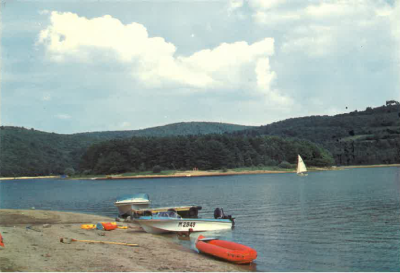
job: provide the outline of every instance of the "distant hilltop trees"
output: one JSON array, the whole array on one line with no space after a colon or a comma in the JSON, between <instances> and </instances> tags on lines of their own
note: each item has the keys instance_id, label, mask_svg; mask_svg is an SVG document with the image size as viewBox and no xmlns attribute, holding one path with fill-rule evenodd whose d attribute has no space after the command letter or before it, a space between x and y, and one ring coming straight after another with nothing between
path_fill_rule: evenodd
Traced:
<instances>
[{"instance_id":1,"label":"distant hilltop trees","mask_svg":"<svg viewBox=\"0 0 400 273\"><path fill-rule=\"evenodd\" d=\"M80 166L80 172L87 174L112 174L152 170L156 167L171 170L190 170L194 169L205 170L213 170L230 168L276 166L283 168L292 167L297 163L297 155L301 154L307 165L321 167L331 166L334 162L331 154L321 147L306 140L291 140L273 136L235 136L228 134L213 134L201 136L139 137L134 137L130 139L105 141L91 146L83 156Z\"/></svg>"},{"instance_id":2,"label":"distant hilltop trees","mask_svg":"<svg viewBox=\"0 0 400 273\"><path fill-rule=\"evenodd\" d=\"M400 163L400 104L396 101L392 100L388 100L386 105L374 108L368 106L365 111L355 111L348 113L331 116L313 116L289 119L253 129L235 132L234 134L261 135L272 135L276 136L303 139L319 144L331 152L335 160L335 165L356 165L389 164Z\"/></svg>"},{"instance_id":3,"label":"distant hilltop trees","mask_svg":"<svg viewBox=\"0 0 400 273\"><path fill-rule=\"evenodd\" d=\"M79 172L79 165L82 156L91 145L104 141L116 139L129 139L134 136L153 137L192 135L221 134L251 128L251 126L212 122L183 122L154 127L141 130L121 131L111 131L71 134L62 134L50 133L22 127L6 126L0 126L0 177L35 176L70 174L72 170Z\"/></svg>"},{"instance_id":4,"label":"distant hilltop trees","mask_svg":"<svg viewBox=\"0 0 400 273\"><path fill-rule=\"evenodd\" d=\"M400 105L400 103L398 101L394 100L387 100L386 102L386 106L393 105Z\"/></svg>"}]
</instances>

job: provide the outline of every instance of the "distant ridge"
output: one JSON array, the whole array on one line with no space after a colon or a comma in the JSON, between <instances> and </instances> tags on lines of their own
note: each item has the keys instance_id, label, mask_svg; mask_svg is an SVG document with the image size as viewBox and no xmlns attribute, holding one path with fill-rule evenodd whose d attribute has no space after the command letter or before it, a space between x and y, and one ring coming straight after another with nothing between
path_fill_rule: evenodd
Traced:
<instances>
[{"instance_id":1,"label":"distant ridge","mask_svg":"<svg viewBox=\"0 0 400 273\"><path fill-rule=\"evenodd\" d=\"M355 111L348 113L340 114L333 116L313 116L287 119L267 125L236 132L234 134L255 136L262 135L276 136L303 139L311 141L320 144L331 152L337 165L389 164L400 163L400 105L396 104L392 105L390 104L374 108L368 107L363 111Z\"/></svg>"},{"instance_id":2,"label":"distant ridge","mask_svg":"<svg viewBox=\"0 0 400 273\"><path fill-rule=\"evenodd\" d=\"M374 108L368 107L363 111L358 111L332 116L314 116L289 119L259 127L211 122L183 122L154 127L141 130L75 133L77 134L63 134L49 133L21 127L5 126L0 126L0 136L1 140L0 153L0 176L10 177L15 176L35 176L57 174L62 174L67 167L77 169L82 156L91 145L104 141L115 139L128 139L135 136L150 136L155 137L220 134L246 135L250 137L267 135L288 138L304 139L321 145L331 153L337 165L391 164L400 162L400 105L387 105Z\"/></svg>"},{"instance_id":3,"label":"distant ridge","mask_svg":"<svg viewBox=\"0 0 400 273\"><path fill-rule=\"evenodd\" d=\"M225 123L211 122L181 122L177 123L169 124L166 125L137 130L115 131L87 132L74 134L77 135L82 135L104 140L111 139L129 138L135 136L152 136L156 137L171 136L197 135L229 133L242 130L254 128L254 126L249 126Z\"/></svg>"},{"instance_id":4,"label":"distant ridge","mask_svg":"<svg viewBox=\"0 0 400 273\"><path fill-rule=\"evenodd\" d=\"M134 136L169 136L205 134L220 134L251 128L251 126L247 126L212 122L182 122L140 130L124 131L93 132L89 133L65 134L49 133L33 129L27 129L23 127L5 126L0 126L0 176L6 177L21 176L38 176L56 174L63 174L66 168L73 168L77 171L81 157L90 145L108 140L130 138Z\"/></svg>"}]
</instances>

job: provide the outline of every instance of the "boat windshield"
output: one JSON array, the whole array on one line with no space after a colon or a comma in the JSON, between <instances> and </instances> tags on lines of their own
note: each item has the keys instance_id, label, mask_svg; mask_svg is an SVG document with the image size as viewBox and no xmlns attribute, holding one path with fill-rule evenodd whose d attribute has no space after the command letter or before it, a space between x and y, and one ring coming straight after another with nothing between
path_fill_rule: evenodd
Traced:
<instances>
[{"instance_id":1,"label":"boat windshield","mask_svg":"<svg viewBox=\"0 0 400 273\"><path fill-rule=\"evenodd\" d=\"M183 218L174 211L167 211L163 212L159 212L152 216L155 216L161 218Z\"/></svg>"},{"instance_id":2,"label":"boat windshield","mask_svg":"<svg viewBox=\"0 0 400 273\"><path fill-rule=\"evenodd\" d=\"M149 201L149 195L145 193L139 193L137 194L133 194L120 196L116 198L116 201L119 202L130 200L136 199L140 200L140 199Z\"/></svg>"}]
</instances>

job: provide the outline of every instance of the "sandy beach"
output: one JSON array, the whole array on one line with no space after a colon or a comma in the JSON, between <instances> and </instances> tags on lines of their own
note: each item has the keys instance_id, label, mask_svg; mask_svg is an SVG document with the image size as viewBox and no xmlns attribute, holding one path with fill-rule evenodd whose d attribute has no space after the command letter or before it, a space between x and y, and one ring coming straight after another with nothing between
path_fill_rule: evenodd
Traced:
<instances>
[{"instance_id":1,"label":"sandy beach","mask_svg":"<svg viewBox=\"0 0 400 273\"><path fill-rule=\"evenodd\" d=\"M287 169L289 170L256 170L238 171L230 170L223 172L219 170L209 171L191 171L177 172L173 174L165 175L137 175L133 176L119 175L111 175L104 177L92 177L91 179L95 180L124 179L141 179L164 178L173 178L196 177L204 177L221 176L244 175L270 174L296 173L296 170ZM365 168L388 167L399 167L400 164L389 164L385 165L383 164L381 165L376 165L354 166L347 166L335 167L337 166L329 167L312 167L307 170L310 172L317 171L340 170L352 168Z\"/></svg>"},{"instance_id":2,"label":"sandy beach","mask_svg":"<svg viewBox=\"0 0 400 273\"><path fill-rule=\"evenodd\" d=\"M102 221L111 223L114 219L102 216L65 212L34 210L18 210L0 209L0 231L4 240L5 248L0 247L0 272L22 271L49 272L133 272L158 272L163 271L186 272L220 272L251 271L255 270L251 265L239 266L205 256L183 246L166 236L145 233L139 226L133 223L122 222L118 224L128 226L128 229L119 229L111 231L87 230L81 229L81 224L95 224ZM139 246L135 247L120 245L81 242L61 243L59 238L116 242L138 244Z\"/></svg>"},{"instance_id":3,"label":"sandy beach","mask_svg":"<svg viewBox=\"0 0 400 273\"><path fill-rule=\"evenodd\" d=\"M294 173L297 171L289 169L287 170L256 170L238 171L230 170L223 172L219 170L209 171L191 171L177 172L173 174L167 175L138 175L134 176L114 175L110 175L106 177L96 178L97 177L91 178L97 180L112 179L134 179L157 178L166 178L189 177L197 177L220 176L245 175L268 174L273 174ZM354 168L367 168L390 167L400 167L400 164L382 164L380 165L369 165L347 166L342 166L338 167L334 166L330 167L309 167L308 172L319 171L340 170Z\"/></svg>"},{"instance_id":4,"label":"sandy beach","mask_svg":"<svg viewBox=\"0 0 400 273\"><path fill-rule=\"evenodd\" d=\"M220 171L193 171L177 172L173 174L165 175L137 175L133 176L117 175L110 175L106 177L97 177L91 178L97 180L120 179L134 179L167 178L175 178L196 177L200 177L223 176L242 175L251 174L282 173L286 173L295 172L291 170L287 171L273 171L256 170L252 171L243 171L239 172L231 171L224 172Z\"/></svg>"}]
</instances>

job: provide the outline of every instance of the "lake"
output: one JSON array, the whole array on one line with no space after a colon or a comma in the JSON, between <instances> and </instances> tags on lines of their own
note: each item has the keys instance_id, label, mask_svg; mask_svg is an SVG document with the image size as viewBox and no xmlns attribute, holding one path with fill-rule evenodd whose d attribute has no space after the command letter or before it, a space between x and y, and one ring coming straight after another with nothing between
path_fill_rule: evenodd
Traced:
<instances>
[{"instance_id":1,"label":"lake","mask_svg":"<svg viewBox=\"0 0 400 273\"><path fill-rule=\"evenodd\" d=\"M37 209L82 212L116 217L117 210L113 203L116 197L123 194L144 192L149 194L152 201L152 206L202 205L203 209L198 214L203 217L213 217L214 208L223 207L226 214L232 214L236 219L235 229L219 234L221 238L231 240L251 246L257 250L259 256L252 268L258 271L400 271L400 167L384 167L382 168L365 168L330 171L312 172L306 177L300 177L295 174L267 174L228 176L122 180L71 180L53 179L31 180L12 180L0 182L0 208L27 209L33 207Z\"/></svg>"}]
</instances>

